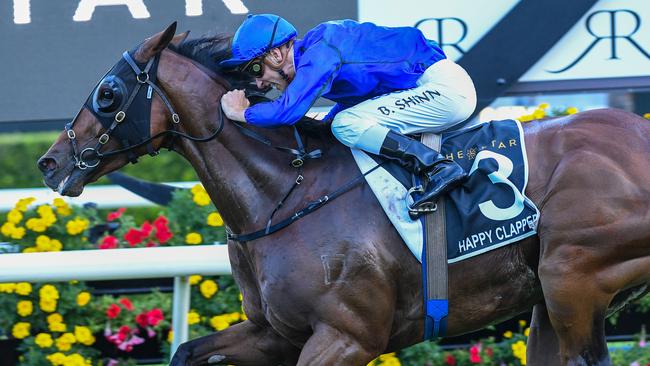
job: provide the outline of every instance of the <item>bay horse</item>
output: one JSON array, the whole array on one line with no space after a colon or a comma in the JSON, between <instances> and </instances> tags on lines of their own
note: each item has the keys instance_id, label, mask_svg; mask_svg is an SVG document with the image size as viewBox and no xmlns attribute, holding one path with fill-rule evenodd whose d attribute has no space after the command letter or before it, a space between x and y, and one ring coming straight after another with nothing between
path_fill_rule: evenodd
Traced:
<instances>
[{"instance_id":1,"label":"bay horse","mask_svg":"<svg viewBox=\"0 0 650 366\"><path fill-rule=\"evenodd\" d=\"M470 332L534 309L526 355L530 365L605 365L610 363L604 332L604 318L629 300L647 293L650 276L650 122L624 111L604 109L523 125L530 173L526 194L539 207L538 235L449 266L449 298L448 337ZM227 243L234 276L243 294L243 307L249 319L219 332L181 344L170 365L234 364L239 365L365 365L382 353L390 352L423 341L424 325L421 266L394 229L367 185L359 184L311 214L273 234L246 242L231 240ZM297 173L285 151L267 146L297 146L292 128L284 127L272 130L242 127L268 139L268 144L255 140L221 113L220 97L239 82L248 81L215 66L227 54L228 38L220 37L186 40L186 33L175 36L176 23L140 44L131 55L139 66L157 58L157 86L147 113L151 122L141 139L152 136L151 145L143 142L124 147L117 138L103 137L115 127L105 127L90 109L85 106L38 161L46 185L64 195L79 196L85 185L143 155L167 146L190 161L232 234L250 233L265 228L270 215L291 187L293 191L275 214L278 221L289 217L309 203L360 175L348 148L336 142L327 127L298 129L309 149L321 149L323 158L306 162L302 168L303 183L295 184ZM114 96L101 84L93 102L106 106ZM177 137L181 134L212 137L199 141ZM146 82L143 70L137 78ZM128 109L125 124L131 123Z\"/></svg>"}]
</instances>

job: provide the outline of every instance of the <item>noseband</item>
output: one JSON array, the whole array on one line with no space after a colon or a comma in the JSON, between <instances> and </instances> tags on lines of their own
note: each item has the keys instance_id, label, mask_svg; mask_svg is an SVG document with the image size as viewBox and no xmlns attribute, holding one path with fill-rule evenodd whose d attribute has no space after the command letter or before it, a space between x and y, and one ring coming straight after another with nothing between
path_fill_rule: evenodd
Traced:
<instances>
[{"instance_id":1,"label":"noseband","mask_svg":"<svg viewBox=\"0 0 650 366\"><path fill-rule=\"evenodd\" d=\"M150 155L155 155L159 152L154 149L151 143L154 139L164 135L178 136L198 142L205 142L213 139L222 131L224 124L223 110L219 107L220 115L219 126L215 132L206 137L194 137L179 131L177 127L180 123L180 117L175 111L169 99L162 89L156 84L157 70L160 54L150 59L142 69L134 60L129 52L124 52L120 61L102 78L88 98L84 106L100 121L106 130L99 138L95 146L85 148L79 151L76 135L73 129L73 125L79 114L70 122L65 125L65 131L72 145L74 162L76 167L82 170L96 167L104 158L118 154L129 153L129 160L133 163L137 162L137 157L132 150L146 145ZM152 91L156 92L164 103L171 114L172 128L143 139L143 132L149 135ZM121 141L123 148L104 153L99 150L108 142L113 134ZM128 112L134 101L137 107ZM141 89L146 84L148 90Z\"/></svg>"}]
</instances>

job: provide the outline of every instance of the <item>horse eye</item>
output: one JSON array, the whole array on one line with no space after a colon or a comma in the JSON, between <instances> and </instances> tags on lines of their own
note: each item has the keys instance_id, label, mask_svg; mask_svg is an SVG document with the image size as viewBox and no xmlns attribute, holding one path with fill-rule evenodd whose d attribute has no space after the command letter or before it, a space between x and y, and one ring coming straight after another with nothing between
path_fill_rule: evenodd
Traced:
<instances>
[{"instance_id":1,"label":"horse eye","mask_svg":"<svg viewBox=\"0 0 650 366\"><path fill-rule=\"evenodd\" d=\"M110 100L114 98L114 94L112 90L110 89L104 89L101 94L101 98L104 99Z\"/></svg>"}]
</instances>

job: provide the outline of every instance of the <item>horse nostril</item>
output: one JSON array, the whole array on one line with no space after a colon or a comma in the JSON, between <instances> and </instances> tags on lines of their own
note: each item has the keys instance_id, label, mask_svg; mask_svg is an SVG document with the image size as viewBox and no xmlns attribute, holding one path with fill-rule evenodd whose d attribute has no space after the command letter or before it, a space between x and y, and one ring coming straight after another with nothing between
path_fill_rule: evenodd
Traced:
<instances>
[{"instance_id":1,"label":"horse nostril","mask_svg":"<svg viewBox=\"0 0 650 366\"><path fill-rule=\"evenodd\" d=\"M57 168L57 164L55 160L52 158L42 157L44 158L39 159L38 163L37 163L39 168L43 174L47 174L52 172Z\"/></svg>"}]
</instances>

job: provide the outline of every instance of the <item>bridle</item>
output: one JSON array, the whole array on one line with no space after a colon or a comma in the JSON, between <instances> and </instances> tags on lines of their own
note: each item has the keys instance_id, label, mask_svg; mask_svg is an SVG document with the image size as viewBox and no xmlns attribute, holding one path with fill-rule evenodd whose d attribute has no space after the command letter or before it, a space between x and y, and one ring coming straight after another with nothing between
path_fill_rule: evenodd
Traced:
<instances>
[{"instance_id":1,"label":"bridle","mask_svg":"<svg viewBox=\"0 0 650 366\"><path fill-rule=\"evenodd\" d=\"M155 155L159 152L153 149L151 143L154 139L166 135L178 136L197 142L206 142L212 140L224 129L224 112L219 105L219 124L217 129L211 134L205 137L195 137L179 131L180 117L175 111L169 99L165 93L156 83L157 75L156 75L160 54L151 58L143 68L136 63L129 52L125 51L121 59L100 81L94 88L85 105L100 121L106 130L99 138L94 147L87 147L80 151L73 128L80 111L75 118L65 125L65 131L72 145L74 165L81 170L97 167L104 158L120 154L129 153L131 162L136 163L137 157L132 151L146 145L150 155ZM140 107L144 105L149 108L136 108L134 114L140 113L140 123L149 132L152 91L156 92L167 107L171 115L172 128L143 139L138 132L137 126L133 126L121 134L122 145L126 147L108 152L102 153L101 149L117 131L118 126L125 131L128 121L127 114L132 105L136 100ZM96 100L97 95L101 91L101 87L110 77L111 93L126 91L128 96L124 104L124 95L122 101L114 113L103 113ZM119 78L120 74L125 74L129 69L133 72L125 78L126 82ZM140 92L145 83L148 87L146 94ZM120 72L116 75L111 72L116 69ZM139 92L142 98L135 99ZM125 62L128 68L123 67ZM131 124L137 123L131 120Z\"/></svg>"}]
</instances>

